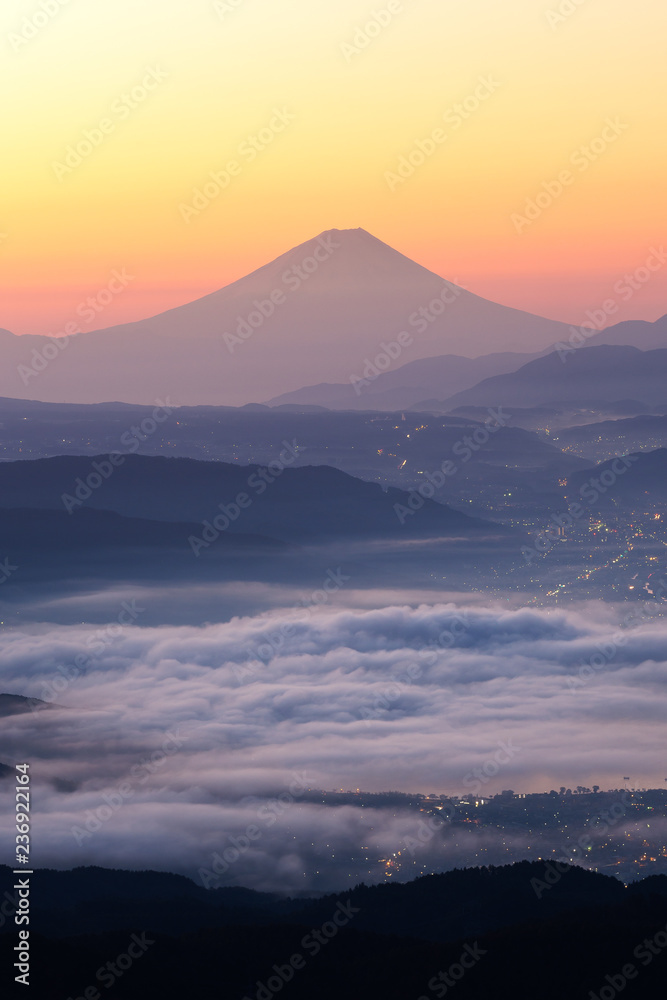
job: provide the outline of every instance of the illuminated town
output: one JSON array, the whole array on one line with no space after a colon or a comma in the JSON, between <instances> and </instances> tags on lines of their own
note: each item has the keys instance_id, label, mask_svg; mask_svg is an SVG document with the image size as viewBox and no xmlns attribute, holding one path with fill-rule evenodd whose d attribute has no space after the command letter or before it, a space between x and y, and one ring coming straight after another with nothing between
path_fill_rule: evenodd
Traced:
<instances>
[{"instance_id":1,"label":"illuminated town","mask_svg":"<svg viewBox=\"0 0 667 1000\"><path fill-rule=\"evenodd\" d=\"M391 878L403 881L428 873L482 865L502 865L526 859L544 859L579 865L589 870L614 875L626 884L656 874L667 874L667 789L619 788L606 791L579 786L540 793L517 793L509 789L488 797L346 791L309 792L303 800L331 807L354 806L359 809L388 809L393 816L415 813L415 832L382 858L374 856L370 842L362 855L348 858L337 857L338 864L351 864L351 878L376 882Z\"/></svg>"}]
</instances>

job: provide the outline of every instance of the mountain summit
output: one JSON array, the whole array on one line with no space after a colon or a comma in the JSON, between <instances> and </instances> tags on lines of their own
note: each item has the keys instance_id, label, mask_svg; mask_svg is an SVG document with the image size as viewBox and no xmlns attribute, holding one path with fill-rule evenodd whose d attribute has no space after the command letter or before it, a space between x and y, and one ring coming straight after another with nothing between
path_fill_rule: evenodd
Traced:
<instances>
[{"instance_id":1,"label":"mountain summit","mask_svg":"<svg viewBox=\"0 0 667 1000\"><path fill-rule=\"evenodd\" d=\"M325 381L346 382L369 371L367 361L390 356L389 367L448 352L474 357L494 349L537 352L567 336L566 325L489 302L434 274L361 229L343 230L332 229L298 246L245 277L209 295L146 320L79 334L57 351L51 339L0 333L0 395L44 400L89 403L112 400L147 404L168 396L174 404L239 404L266 399L309 383Z\"/></svg>"}]
</instances>

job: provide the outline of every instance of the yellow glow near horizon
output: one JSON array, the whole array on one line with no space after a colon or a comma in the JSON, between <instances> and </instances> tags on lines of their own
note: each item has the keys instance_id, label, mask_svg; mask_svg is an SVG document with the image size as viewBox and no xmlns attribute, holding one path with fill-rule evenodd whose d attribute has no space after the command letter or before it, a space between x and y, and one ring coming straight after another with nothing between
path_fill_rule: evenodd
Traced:
<instances>
[{"instance_id":1,"label":"yellow glow near horizon","mask_svg":"<svg viewBox=\"0 0 667 1000\"><path fill-rule=\"evenodd\" d=\"M0 324L18 333L55 331L82 296L104 285L112 268L126 267L136 278L100 325L146 316L220 287L324 229L361 226L433 270L500 301L576 323L620 275L641 265L651 245L660 245L667 152L661 106L667 80L664 55L667 8L658 0L631 9L621 0L379 0L375 4L356 0L141 0L67 0L6 0L0 13L5 130L4 180L0 210L0 266L3 306ZM185 222L179 209L208 178L236 158L241 172L200 214ZM567 167L575 180L519 233L511 220ZM666 311L665 276L660 271L632 302L627 316L655 319ZM267 127L277 107L295 117L252 161L238 155L243 139ZM425 162L391 188L387 176L440 126L448 136ZM53 165L106 118L109 130L79 165L57 177ZM626 126L583 171L573 167L570 157L601 134L609 118ZM492 78L495 88L457 128L442 120L447 111L474 93L481 78ZM158 72L143 100L130 96L151 68Z\"/></svg>"}]
</instances>

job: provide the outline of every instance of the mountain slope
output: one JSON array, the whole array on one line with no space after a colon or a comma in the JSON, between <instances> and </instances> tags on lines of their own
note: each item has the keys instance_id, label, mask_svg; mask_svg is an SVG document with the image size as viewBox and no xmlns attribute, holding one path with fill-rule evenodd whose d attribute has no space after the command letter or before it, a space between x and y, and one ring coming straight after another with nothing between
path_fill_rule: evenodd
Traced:
<instances>
[{"instance_id":1,"label":"mountain slope","mask_svg":"<svg viewBox=\"0 0 667 1000\"><path fill-rule=\"evenodd\" d=\"M393 505L408 503L408 494L398 489L383 490L378 484L367 483L327 466L294 468L271 474L256 466L130 455L103 482L98 470L110 465L104 455L95 459L68 456L0 464L0 508L71 509L73 526L83 506L156 522L185 522L201 531L203 522L215 523L215 528L230 534L244 533L299 543L340 538L421 537L475 533L488 525L437 503L426 500L417 516L401 524ZM187 538L183 524L180 536ZM99 483L91 489L86 483Z\"/></svg>"},{"instance_id":2,"label":"mountain slope","mask_svg":"<svg viewBox=\"0 0 667 1000\"><path fill-rule=\"evenodd\" d=\"M355 386L349 382L337 384L327 383L306 387L268 400L268 405L319 405L332 409L383 410L388 411L407 408L433 396L441 398L474 385L485 378L513 371L533 359L533 355L506 352L473 358L451 355L420 359L401 366L395 370L382 373Z\"/></svg>"},{"instance_id":3,"label":"mountain slope","mask_svg":"<svg viewBox=\"0 0 667 1000\"><path fill-rule=\"evenodd\" d=\"M568 484L574 495L583 490L584 499L595 496L594 504L598 507L607 507L620 503L633 510L647 510L655 508L662 512L667 498L667 449L661 448L654 451L630 455L627 463L616 458L602 463L591 469L578 471L572 474ZM592 489L589 484L599 481L605 489Z\"/></svg>"},{"instance_id":4,"label":"mountain slope","mask_svg":"<svg viewBox=\"0 0 667 1000\"><path fill-rule=\"evenodd\" d=\"M643 414L622 419L614 419L573 426L558 431L555 440L560 447L600 462L620 454L667 447L667 415Z\"/></svg>"},{"instance_id":5,"label":"mountain slope","mask_svg":"<svg viewBox=\"0 0 667 1000\"><path fill-rule=\"evenodd\" d=\"M667 348L667 314L653 323L644 321L624 321L606 328L588 340L589 346L610 345L631 345L645 351Z\"/></svg>"},{"instance_id":6,"label":"mountain slope","mask_svg":"<svg viewBox=\"0 0 667 1000\"><path fill-rule=\"evenodd\" d=\"M141 913L142 926L168 933L185 933L197 919L201 926L218 927L236 923L259 926L275 922L319 926L335 911L338 903L350 903L357 908L356 929L429 941L453 941L532 919L547 919L586 905L618 905L637 893L643 882L632 891L614 877L568 865L554 888L539 899L530 880L544 880L545 862L524 862L492 868L468 868L424 876L410 882L355 886L342 893L315 898L293 899L233 886L207 890L181 875L152 871L135 872L94 867L78 868L68 871L40 870L43 888L34 919L39 929L55 935L122 928L123 911L118 904L132 902L132 911ZM0 888L11 887L9 867L0 867ZM667 897L667 889L659 878L656 891ZM68 901L67 911L58 915L64 898Z\"/></svg>"},{"instance_id":7,"label":"mountain slope","mask_svg":"<svg viewBox=\"0 0 667 1000\"><path fill-rule=\"evenodd\" d=\"M352 375L363 376L366 361L383 352L382 342L394 342L402 330L413 339L399 350L401 362L457 351L463 342L471 355L484 354L494 342L509 351L539 351L570 335L566 325L492 303L443 280L362 230L330 231L299 246L247 276L203 298L148 319L75 336L59 351L50 338L18 337L0 330L0 395L56 401L97 402L108 399L147 404L168 397L176 404L237 404L269 398L300 385L328 380L347 383ZM429 310L427 320L419 310Z\"/></svg>"},{"instance_id":8,"label":"mountain slope","mask_svg":"<svg viewBox=\"0 0 667 1000\"><path fill-rule=\"evenodd\" d=\"M513 406L528 407L568 401L581 402L591 399L613 401L629 399L639 399L647 403L658 404L664 401L667 381L667 349L642 351L635 347L605 345L597 347L584 347L564 355L555 352L527 363L515 372L486 379L474 387L459 393L444 401L450 411L463 406Z\"/></svg>"}]
</instances>

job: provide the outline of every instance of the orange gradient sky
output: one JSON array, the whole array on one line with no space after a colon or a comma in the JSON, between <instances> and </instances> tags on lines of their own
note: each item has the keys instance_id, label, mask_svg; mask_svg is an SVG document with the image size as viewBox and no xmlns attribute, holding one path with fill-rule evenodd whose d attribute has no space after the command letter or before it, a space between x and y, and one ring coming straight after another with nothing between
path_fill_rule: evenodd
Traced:
<instances>
[{"instance_id":1,"label":"orange gradient sky","mask_svg":"<svg viewBox=\"0 0 667 1000\"><path fill-rule=\"evenodd\" d=\"M145 317L219 288L324 229L362 227L424 265L488 298L575 324L612 294L615 281L639 267L664 236L667 145L664 135L666 5L663 0L647 0L633 7L624 0L352 0L66 0L4 0L0 14L4 150L0 218L1 326L19 333L58 333L83 299L105 287L114 269L126 269L134 278L89 328ZM667 311L667 264L613 317L656 319ZM195 191L232 160L239 164L227 188L186 219ZM276 123L275 108L294 119L260 139L254 157L242 143ZM428 152L411 176L395 180L401 156L419 163L418 140ZM540 192L543 206L531 222L516 223ZM481 79L493 80L481 99L473 97ZM571 179L559 193L555 180L566 169ZM81 163L65 155L80 144ZM468 99L465 119L455 109ZM576 152L597 140L588 156ZM438 142L425 142L438 128Z\"/></svg>"}]
</instances>

